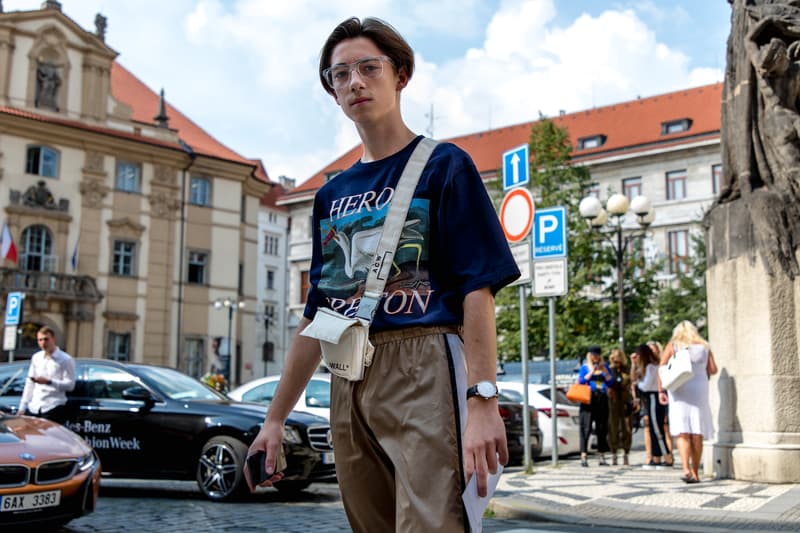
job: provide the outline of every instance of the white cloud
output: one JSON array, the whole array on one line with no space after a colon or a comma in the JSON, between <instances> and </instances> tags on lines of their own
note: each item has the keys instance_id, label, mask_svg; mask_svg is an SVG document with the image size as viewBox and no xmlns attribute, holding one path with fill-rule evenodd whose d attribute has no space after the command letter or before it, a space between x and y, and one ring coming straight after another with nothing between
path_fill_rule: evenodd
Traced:
<instances>
[{"instance_id":1,"label":"white cloud","mask_svg":"<svg viewBox=\"0 0 800 533\"><path fill-rule=\"evenodd\" d=\"M691 58L655 33L653 25L671 19L689 20L691 16L679 6L668 7L650 0L632 2L606 1L601 5L625 7L596 9L565 23L557 15L562 3L549 0L418 0L412 3L389 0L341 0L335 3L319 0L141 0L134 2L86 0L62 3L64 12L91 31L95 13L102 10L109 18L107 40L120 54L119 61L155 90L165 87L168 100L218 139L243 155L262 158L271 177L283 174L303 181L359 142L354 127L319 85L317 67L319 50L332 27L349 16L377 16L390 22L407 38L417 52L417 70L403 97L402 109L410 127L423 134L429 126L429 113L434 104L434 135L443 138L528 121L542 112L555 116L561 108L570 111L722 80L722 72L711 65L691 65ZM41 0L5 0L5 10L40 8Z\"/></svg>"}]
</instances>

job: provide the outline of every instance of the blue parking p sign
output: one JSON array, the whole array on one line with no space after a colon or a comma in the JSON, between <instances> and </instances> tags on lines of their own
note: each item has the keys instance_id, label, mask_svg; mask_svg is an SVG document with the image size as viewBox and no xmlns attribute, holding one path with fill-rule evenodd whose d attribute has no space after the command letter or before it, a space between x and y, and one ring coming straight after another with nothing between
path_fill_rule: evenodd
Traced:
<instances>
[{"instance_id":1,"label":"blue parking p sign","mask_svg":"<svg viewBox=\"0 0 800 533\"><path fill-rule=\"evenodd\" d=\"M534 237L533 252L534 260L544 259L567 258L567 228L566 209L562 206L543 209L539 209L535 212L533 233Z\"/></svg>"},{"instance_id":2,"label":"blue parking p sign","mask_svg":"<svg viewBox=\"0 0 800 533\"><path fill-rule=\"evenodd\" d=\"M7 297L7 301L5 317L5 326L14 325L18 325L20 320L20 315L22 308L22 298L23 296L21 292L10 292Z\"/></svg>"},{"instance_id":3,"label":"blue parking p sign","mask_svg":"<svg viewBox=\"0 0 800 533\"><path fill-rule=\"evenodd\" d=\"M528 145L526 144L508 151L503 154L503 178L504 192L515 187L527 184L529 181L529 156Z\"/></svg>"}]
</instances>

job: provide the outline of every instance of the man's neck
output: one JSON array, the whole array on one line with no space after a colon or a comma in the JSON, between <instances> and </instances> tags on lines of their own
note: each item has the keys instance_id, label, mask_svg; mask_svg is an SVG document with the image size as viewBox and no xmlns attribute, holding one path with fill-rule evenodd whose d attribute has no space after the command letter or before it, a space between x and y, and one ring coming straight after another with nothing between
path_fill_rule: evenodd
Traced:
<instances>
[{"instance_id":1,"label":"man's neck","mask_svg":"<svg viewBox=\"0 0 800 533\"><path fill-rule=\"evenodd\" d=\"M371 162L381 160L398 152L408 145L416 136L402 121L396 123L387 124L358 125L357 128L364 146L364 153L362 158L362 162Z\"/></svg>"}]
</instances>

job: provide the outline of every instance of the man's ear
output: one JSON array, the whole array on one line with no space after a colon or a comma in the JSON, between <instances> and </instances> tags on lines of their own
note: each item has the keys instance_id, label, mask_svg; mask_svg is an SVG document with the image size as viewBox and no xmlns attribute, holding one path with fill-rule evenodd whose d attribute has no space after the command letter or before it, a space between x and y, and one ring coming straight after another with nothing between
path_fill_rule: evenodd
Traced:
<instances>
[{"instance_id":1,"label":"man's ear","mask_svg":"<svg viewBox=\"0 0 800 533\"><path fill-rule=\"evenodd\" d=\"M409 81L409 77L405 68L406 67L401 67L398 72L397 79L396 90L400 91L406 87Z\"/></svg>"}]
</instances>

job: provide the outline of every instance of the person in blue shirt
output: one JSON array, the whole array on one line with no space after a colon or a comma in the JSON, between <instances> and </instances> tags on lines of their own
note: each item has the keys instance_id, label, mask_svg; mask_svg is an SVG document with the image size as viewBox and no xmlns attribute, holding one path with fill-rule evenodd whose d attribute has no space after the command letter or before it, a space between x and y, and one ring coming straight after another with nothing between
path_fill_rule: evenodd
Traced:
<instances>
[{"instance_id":1,"label":"person in blue shirt","mask_svg":"<svg viewBox=\"0 0 800 533\"><path fill-rule=\"evenodd\" d=\"M586 361L581 367L578 374L578 383L583 384L588 384L592 391L590 404L581 404L579 416L581 438L580 442L581 466L588 467L587 452L593 424L597 439L598 452L600 456L599 466L608 466L605 455L609 450L607 438L609 410L608 391L614 382L614 375L607 363L603 360L601 348L597 346L590 346L587 352Z\"/></svg>"}]
</instances>

